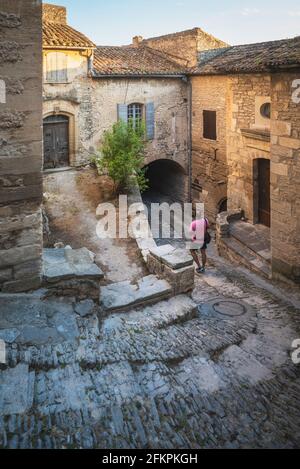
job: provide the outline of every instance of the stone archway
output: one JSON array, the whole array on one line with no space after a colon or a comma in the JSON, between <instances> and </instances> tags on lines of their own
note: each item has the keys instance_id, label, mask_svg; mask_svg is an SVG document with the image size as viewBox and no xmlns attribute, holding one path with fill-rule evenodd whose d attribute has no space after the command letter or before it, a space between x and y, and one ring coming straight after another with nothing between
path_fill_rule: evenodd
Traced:
<instances>
[{"instance_id":1,"label":"stone archway","mask_svg":"<svg viewBox=\"0 0 300 469\"><path fill-rule=\"evenodd\" d=\"M188 176L182 166L173 160L165 159L160 159L152 162L145 166L146 170L146 176L149 181L148 195L150 193L166 196L175 201L181 202L183 203L188 201Z\"/></svg>"}]
</instances>

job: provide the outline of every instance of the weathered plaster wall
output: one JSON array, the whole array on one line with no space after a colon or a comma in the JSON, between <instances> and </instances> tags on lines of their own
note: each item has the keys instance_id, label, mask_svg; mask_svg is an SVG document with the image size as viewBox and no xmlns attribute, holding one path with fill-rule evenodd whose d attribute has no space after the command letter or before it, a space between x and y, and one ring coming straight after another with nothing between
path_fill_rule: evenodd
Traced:
<instances>
[{"instance_id":1,"label":"weathered plaster wall","mask_svg":"<svg viewBox=\"0 0 300 469\"><path fill-rule=\"evenodd\" d=\"M188 158L187 151L188 145L187 110L187 88L185 83L179 79L99 79L92 82L92 110L93 114L92 139L92 146L96 149L100 142L104 131L111 128L118 118L117 109L118 104L140 103L144 105L153 101L155 109L155 138L148 142L146 153L146 164L158 159L169 159L179 163L186 171L188 167Z\"/></svg>"},{"instance_id":2,"label":"weathered plaster wall","mask_svg":"<svg viewBox=\"0 0 300 469\"><path fill-rule=\"evenodd\" d=\"M188 120L187 85L180 79L92 79L87 76L86 64L80 55L72 53L72 60L78 62L77 72L67 84L44 84L44 116L54 113L64 113L70 116L71 160L71 165L77 165L88 163L99 147L105 130L109 130L118 119L118 104L140 103L145 105L153 101L155 108L155 138L148 142L147 146L145 163L148 164L158 159L171 159L179 164L188 173Z\"/></svg>"},{"instance_id":3,"label":"weathered plaster wall","mask_svg":"<svg viewBox=\"0 0 300 469\"><path fill-rule=\"evenodd\" d=\"M228 78L215 76L203 77L198 76L191 79L192 83L192 147L193 173L192 180L194 184L193 197L193 202L201 202L205 204L205 213L212 223L214 223L218 212L218 208L221 201L227 198L227 160L226 149L227 151L226 129L228 117ZM203 110L216 111L217 127L217 141L210 140L203 137ZM202 190L200 193L200 186Z\"/></svg>"},{"instance_id":4,"label":"weathered plaster wall","mask_svg":"<svg viewBox=\"0 0 300 469\"><path fill-rule=\"evenodd\" d=\"M4 292L25 291L39 286L41 277L42 222L41 218L42 180L41 176L42 162L42 88L41 77L42 73L41 2L30 0L2 0L0 6L0 80L6 84L6 90L3 94L0 104L0 290Z\"/></svg>"},{"instance_id":5,"label":"weathered plaster wall","mask_svg":"<svg viewBox=\"0 0 300 469\"><path fill-rule=\"evenodd\" d=\"M230 77L229 103L227 112L230 121L228 128L227 140L228 176L228 206L229 210L234 210L239 208L244 210L246 218L253 223L257 222L256 218L254 198L254 160L258 158L263 158L270 159L270 141L262 139L253 133L246 136L243 130L262 130L261 123L256 113L256 105L257 97L261 97L267 102L270 96L270 75L239 75Z\"/></svg>"},{"instance_id":6,"label":"weathered plaster wall","mask_svg":"<svg viewBox=\"0 0 300 469\"><path fill-rule=\"evenodd\" d=\"M295 99L300 96L300 92L296 95L296 88L292 86L295 80L300 80L300 71L297 73L281 73L272 75L272 119L271 130L272 136L271 151L272 155L271 174L272 220L271 236L272 240L272 268L274 276L282 275L300 283L300 200L299 196L300 178L300 103Z\"/></svg>"}]
</instances>

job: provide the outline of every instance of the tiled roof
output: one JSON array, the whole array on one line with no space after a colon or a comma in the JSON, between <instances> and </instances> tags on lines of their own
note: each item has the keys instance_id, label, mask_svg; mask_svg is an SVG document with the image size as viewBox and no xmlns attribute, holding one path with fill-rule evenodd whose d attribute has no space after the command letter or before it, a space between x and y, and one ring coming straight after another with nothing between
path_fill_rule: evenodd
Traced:
<instances>
[{"instance_id":1,"label":"tiled roof","mask_svg":"<svg viewBox=\"0 0 300 469\"><path fill-rule=\"evenodd\" d=\"M55 22L49 21L43 21L43 48L64 48L81 49L96 48L95 44L82 34L66 24L62 23Z\"/></svg>"},{"instance_id":2,"label":"tiled roof","mask_svg":"<svg viewBox=\"0 0 300 469\"><path fill-rule=\"evenodd\" d=\"M216 51L216 55L205 60L203 53L202 56L203 59L201 64L201 53L200 56L200 64L189 73L200 75L240 73L245 73L266 72L296 66L300 66L300 36L296 37L297 38L276 41L253 44L229 47ZM208 50L208 58L210 53Z\"/></svg>"},{"instance_id":3,"label":"tiled roof","mask_svg":"<svg viewBox=\"0 0 300 469\"><path fill-rule=\"evenodd\" d=\"M170 58L167 54L157 51L145 46L136 47L128 46L120 47L100 46L95 50L94 65L94 76L118 75L122 76L133 75L137 75L141 76L146 75L181 75L185 73L184 69Z\"/></svg>"}]
</instances>

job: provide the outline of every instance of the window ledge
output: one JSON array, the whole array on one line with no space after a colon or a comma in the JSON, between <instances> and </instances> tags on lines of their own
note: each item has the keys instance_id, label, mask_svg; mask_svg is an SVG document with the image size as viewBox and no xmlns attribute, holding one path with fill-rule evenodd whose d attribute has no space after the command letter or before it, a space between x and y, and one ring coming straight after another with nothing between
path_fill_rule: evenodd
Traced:
<instances>
[{"instance_id":1,"label":"window ledge","mask_svg":"<svg viewBox=\"0 0 300 469\"><path fill-rule=\"evenodd\" d=\"M241 132L244 137L258 140L268 142L272 141L271 140L270 131L266 130L256 129L241 129Z\"/></svg>"}]
</instances>

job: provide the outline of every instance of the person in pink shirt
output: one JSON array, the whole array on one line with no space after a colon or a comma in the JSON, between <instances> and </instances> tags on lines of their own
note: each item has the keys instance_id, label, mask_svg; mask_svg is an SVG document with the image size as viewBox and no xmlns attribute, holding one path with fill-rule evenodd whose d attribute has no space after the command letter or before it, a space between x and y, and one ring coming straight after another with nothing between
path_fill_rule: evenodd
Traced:
<instances>
[{"instance_id":1,"label":"person in pink shirt","mask_svg":"<svg viewBox=\"0 0 300 469\"><path fill-rule=\"evenodd\" d=\"M190 248L190 251L193 258L198 267L196 271L198 274L205 273L205 269L207 261L207 256L206 252L208 245L211 241L211 237L208 231L209 229L209 221L205 218L193 221L190 227L190 230L192 241ZM199 249L201 253L202 263L202 267L199 258L198 253Z\"/></svg>"}]
</instances>

